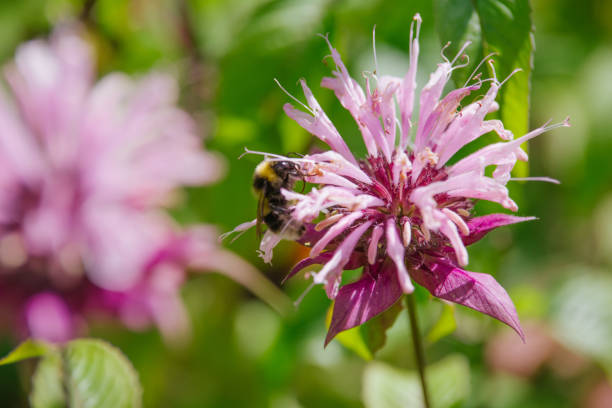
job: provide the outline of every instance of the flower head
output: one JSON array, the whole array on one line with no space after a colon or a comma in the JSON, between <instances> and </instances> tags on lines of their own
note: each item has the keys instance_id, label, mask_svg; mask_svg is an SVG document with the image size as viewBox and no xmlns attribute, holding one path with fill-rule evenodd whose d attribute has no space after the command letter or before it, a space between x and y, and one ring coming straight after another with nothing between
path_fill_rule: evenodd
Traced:
<instances>
[{"instance_id":1,"label":"flower head","mask_svg":"<svg viewBox=\"0 0 612 408\"><path fill-rule=\"evenodd\" d=\"M188 268L196 258L209 257L217 251L213 231L203 226L185 230L178 228L163 209L173 203L176 189L182 185L202 185L217 179L224 167L218 158L202 149L199 135L192 119L176 106L177 88L173 78L159 74L151 74L137 81L121 74L111 74L96 83L93 57L88 44L73 31L58 31L49 41L35 40L20 46L12 63L6 67L5 74L13 98L0 92L0 297L3 308L13 316L23 316L22 327L27 334L52 340L66 340L84 326L83 313L94 310L112 313L133 329L155 322L167 337L181 337L189 326L178 292Z\"/></svg>"},{"instance_id":2,"label":"flower head","mask_svg":"<svg viewBox=\"0 0 612 408\"><path fill-rule=\"evenodd\" d=\"M486 120L486 115L498 109L495 98L502 83L495 77L443 94L443 90L456 66L447 59L439 65L420 92L418 116L413 114L416 89L416 74L419 49L418 36L421 20L417 14L411 30L410 64L406 77L375 76L366 79L365 90L350 76L337 51L328 43L336 67L332 77L322 79L321 86L332 90L357 123L368 155L361 159L355 157L302 79L301 83L307 102L302 111L289 104L283 106L286 114L332 149L296 159L269 155L267 160L289 160L299 165L305 181L316 185L306 194L284 190L283 194L290 205L291 222L304 226L306 231L299 242L310 247L310 256L296 264L289 277L313 263L323 265L319 271L311 274L313 281L324 285L328 296L335 301L327 343L339 332L361 324L393 305L404 294L414 291L413 281L425 287L436 297L461 304L495 317L510 326L523 336L515 309L505 290L489 275L461 269L468 264L467 247L496 227L534 219L503 214L495 214L478 217L472 215L474 200L487 200L501 204L506 209L517 211L517 204L510 198L506 185L511 179L511 171L517 160L528 160L520 144L556 126L567 126L567 121L557 125L539 128L517 139L499 120ZM465 145L493 130L502 141L483 148L451 165L448 160ZM267 230L260 247L263 259L270 262L273 248L283 236ZM342 271L360 267L364 268L361 277L355 282L341 286ZM466 96L484 86L489 86L483 98L461 108L460 103ZM491 177L484 172L490 165L494 169Z\"/></svg>"}]
</instances>

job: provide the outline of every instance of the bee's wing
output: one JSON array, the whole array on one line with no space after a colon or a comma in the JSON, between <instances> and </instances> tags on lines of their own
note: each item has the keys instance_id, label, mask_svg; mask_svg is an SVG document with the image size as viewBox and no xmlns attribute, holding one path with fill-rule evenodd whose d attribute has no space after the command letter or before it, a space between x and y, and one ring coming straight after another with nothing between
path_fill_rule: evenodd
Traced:
<instances>
[{"instance_id":1,"label":"bee's wing","mask_svg":"<svg viewBox=\"0 0 612 408\"><path fill-rule=\"evenodd\" d=\"M258 240L261 239L262 233L261 229L261 225L263 221L263 216L264 204L265 196L263 192L260 192L258 200L257 210L256 225L256 235Z\"/></svg>"}]
</instances>

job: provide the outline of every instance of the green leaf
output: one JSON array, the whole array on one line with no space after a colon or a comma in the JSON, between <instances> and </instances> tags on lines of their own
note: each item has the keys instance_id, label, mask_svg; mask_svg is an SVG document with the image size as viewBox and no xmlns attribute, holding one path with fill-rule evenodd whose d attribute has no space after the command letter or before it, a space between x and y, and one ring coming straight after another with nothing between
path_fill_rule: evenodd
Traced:
<instances>
[{"instance_id":1,"label":"green leaf","mask_svg":"<svg viewBox=\"0 0 612 408\"><path fill-rule=\"evenodd\" d=\"M52 347L51 345L43 342L29 339L21 343L17 348L12 351L6 356L0 360L0 366L17 362L27 359L42 356L48 352Z\"/></svg>"},{"instance_id":2,"label":"green leaf","mask_svg":"<svg viewBox=\"0 0 612 408\"><path fill-rule=\"evenodd\" d=\"M402 302L398 301L390 308L385 311L364 324L363 329L365 333L366 343L368 348L373 355L375 353L385 345L387 337L386 333L389 328L393 325L402 309L403 309Z\"/></svg>"},{"instance_id":3,"label":"green leaf","mask_svg":"<svg viewBox=\"0 0 612 408\"><path fill-rule=\"evenodd\" d=\"M334 339L348 349L356 353L357 355L365 360L371 360L373 356L364 339L360 326L340 332ZM328 329L331 323L334 302L333 301L326 315L326 325Z\"/></svg>"},{"instance_id":4,"label":"green leaf","mask_svg":"<svg viewBox=\"0 0 612 408\"><path fill-rule=\"evenodd\" d=\"M49 353L41 359L32 378L32 390L29 397L31 407L36 408L62 408L66 407L65 392L63 388L62 377L62 364L60 351L56 350Z\"/></svg>"},{"instance_id":5,"label":"green leaf","mask_svg":"<svg viewBox=\"0 0 612 408\"><path fill-rule=\"evenodd\" d=\"M428 333L426 338L429 343L434 343L440 339L452 333L456 328L456 322L454 312L455 308L454 305L443 303L442 311L439 318L435 324Z\"/></svg>"},{"instance_id":6,"label":"green leaf","mask_svg":"<svg viewBox=\"0 0 612 408\"><path fill-rule=\"evenodd\" d=\"M498 53L494 58L497 78L502 81L514 70L518 68L523 71L516 74L501 88L498 98L500 105L499 116L507 129L511 130L517 137L527 133L529 125L529 99L531 72L533 67L534 31L529 0L436 0L437 30L442 43L451 42L447 54L454 56L468 39L473 42L466 52L470 58L469 67L454 71L453 78L457 86L462 86L483 57L493 52ZM518 177L526 177L528 169L526 163L518 162L513 173Z\"/></svg>"},{"instance_id":7,"label":"green leaf","mask_svg":"<svg viewBox=\"0 0 612 408\"><path fill-rule=\"evenodd\" d=\"M416 372L401 370L380 362L372 362L365 368L363 380L363 400L366 408L389 408L412 407L416 408L423 407L423 401L419 378ZM468 360L463 355L451 355L438 362L427 367L427 376L430 395L432 399L432 406L439 408L447 408L459 403L467 398L470 392L470 372Z\"/></svg>"},{"instance_id":8,"label":"green leaf","mask_svg":"<svg viewBox=\"0 0 612 408\"><path fill-rule=\"evenodd\" d=\"M31 405L35 408L48 408L61 406L103 408L107 407L128 408L140 407L142 393L137 374L131 364L119 350L104 341L92 339L79 339L69 342L63 349L47 354L41 361L33 377L33 388L30 398Z\"/></svg>"}]
</instances>

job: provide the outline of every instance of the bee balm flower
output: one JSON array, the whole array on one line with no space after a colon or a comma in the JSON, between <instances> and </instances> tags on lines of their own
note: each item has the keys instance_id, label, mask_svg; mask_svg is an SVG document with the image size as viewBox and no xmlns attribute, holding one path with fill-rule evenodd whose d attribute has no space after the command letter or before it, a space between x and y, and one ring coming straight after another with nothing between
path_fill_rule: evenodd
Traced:
<instances>
[{"instance_id":1,"label":"bee balm flower","mask_svg":"<svg viewBox=\"0 0 612 408\"><path fill-rule=\"evenodd\" d=\"M303 194L285 190L284 194L291 206L291 222L305 226L306 232L298 241L311 247L310 256L298 263L287 276L292 276L307 266L315 264L323 265L319 271L311 274L313 282L324 285L328 296L335 301L327 343L339 332L361 324L390 307L404 294L414 291L413 281L427 288L433 296L470 307L502 321L523 336L516 310L506 292L491 275L463 270L468 263L467 246L477 241L493 228L533 219L503 214L495 214L476 217L472 215L474 200L486 200L498 203L508 210L517 211L517 204L510 198L506 185L511 179L510 173L517 160L528 160L520 144L554 127L567 125L567 121L557 125L539 128L517 139L497 120L485 120L486 115L498 109L495 99L501 84L495 77L453 91L442 97L443 90L456 66L446 60L440 64L420 92L418 116L413 115L419 47L418 36L421 21L417 14L411 30L410 65L404 78L386 76L367 78L365 90L350 76L337 51L328 43L336 68L332 77L324 78L321 85L333 91L342 105L351 113L359 128L368 154L360 160L354 156L303 80L301 84L307 101L303 111L289 104L284 107L285 112L301 126L327 144L331 150L297 159L268 155L268 160L288 160L299 164L304 180L315 185L310 192ZM491 131L496 132L502 141L488 146L448 166L448 161L463 146ZM283 236L267 230L260 247L263 259L270 262L273 248ZM357 281L341 286L342 271L363 267L363 273ZM466 96L486 85L488 89L483 98L460 109L460 103ZM495 167L491 177L484 172L489 165ZM237 228L242 230L248 227L248 223ZM412 37L416 22L416 36Z\"/></svg>"},{"instance_id":2,"label":"bee balm flower","mask_svg":"<svg viewBox=\"0 0 612 408\"><path fill-rule=\"evenodd\" d=\"M198 226L184 230L175 225L163 209L173 202L174 192L181 186L206 184L220 177L223 166L218 158L203 149L195 124L188 114L176 106L177 88L173 78L155 73L136 81L122 74L110 74L96 83L93 58L87 43L73 32L57 32L49 41L35 40L18 47L14 62L6 67L6 78L14 99L0 92L0 301L6 316L20 317L25 334L60 342L76 334L90 311L111 312L131 328L140 328L155 322L168 339L179 339L187 333L188 322L179 293L187 268L220 270L253 287L259 284L251 266L217 247L215 234L210 227Z\"/></svg>"}]
</instances>

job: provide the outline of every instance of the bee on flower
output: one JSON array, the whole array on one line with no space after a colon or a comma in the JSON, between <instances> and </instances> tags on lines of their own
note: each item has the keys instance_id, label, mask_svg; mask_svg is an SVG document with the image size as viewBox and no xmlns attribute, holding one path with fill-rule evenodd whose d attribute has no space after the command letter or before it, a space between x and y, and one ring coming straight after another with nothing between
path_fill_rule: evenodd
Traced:
<instances>
[{"instance_id":1,"label":"bee on flower","mask_svg":"<svg viewBox=\"0 0 612 408\"><path fill-rule=\"evenodd\" d=\"M350 112L359 127L367 152L364 158L355 157L304 81L300 81L307 103L299 102L304 111L288 103L284 107L286 114L329 146L330 150L297 158L266 154L266 161L291 163L312 187L308 193L298 193L289 188L280 189L285 200L286 224L303 226L304 231L298 236L283 233L282 228L268 228L261 241L260 254L266 262L271 262L273 249L281 239L293 239L310 248L310 254L288 273L290 278L309 265L323 265L319 271L310 274L314 283L324 285L328 297L335 300L326 344L338 333L361 324L391 307L403 295L414 291L414 281L429 290L433 296L466 306L491 316L507 324L524 337L515 308L506 292L491 275L463 270L468 263L467 247L497 227L535 219L499 213L476 217L472 212L475 200L485 200L498 203L506 209L516 212L519 208L510 197L506 184L512 180L511 171L518 160L527 161L527 154L520 148L521 144L555 127L568 126L568 122L538 128L516 139L500 120L484 119L499 108L494 98L505 81L475 78L474 84L454 90L443 96L443 90L453 70L462 67L455 64L468 44L464 46L453 61L444 60L431 75L418 97L419 108L414 110L421 19L417 13L411 27L409 68L404 78L373 75L365 79L365 90L349 74L337 50L327 41L336 67L332 77L323 78L320 86L332 90L344 108ZM502 139L449 165L449 160L464 146L492 130ZM342 271L363 267L363 273L357 281L341 286ZM461 101L471 93L488 86L483 98L460 108ZM238 226L234 231L243 231L256 224L257 220ZM489 166L495 167L491 177L484 171ZM556 182L547 177L534 179Z\"/></svg>"}]
</instances>

